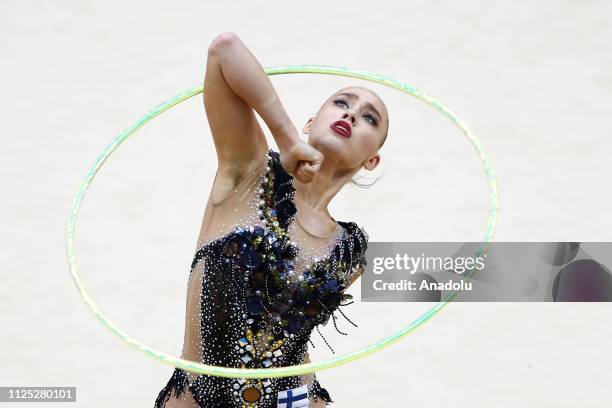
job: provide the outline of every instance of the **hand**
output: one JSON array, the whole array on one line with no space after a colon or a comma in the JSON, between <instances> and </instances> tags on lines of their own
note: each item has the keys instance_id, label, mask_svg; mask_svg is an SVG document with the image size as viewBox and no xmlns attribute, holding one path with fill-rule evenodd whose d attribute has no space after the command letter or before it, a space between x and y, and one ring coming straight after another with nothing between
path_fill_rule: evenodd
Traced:
<instances>
[{"instance_id":1,"label":"hand","mask_svg":"<svg viewBox=\"0 0 612 408\"><path fill-rule=\"evenodd\" d=\"M283 168L291 175L303 183L307 183L311 182L316 174L319 170L323 159L323 154L307 143L297 137L297 140L289 146L285 148L279 147L280 153L280 161Z\"/></svg>"}]
</instances>

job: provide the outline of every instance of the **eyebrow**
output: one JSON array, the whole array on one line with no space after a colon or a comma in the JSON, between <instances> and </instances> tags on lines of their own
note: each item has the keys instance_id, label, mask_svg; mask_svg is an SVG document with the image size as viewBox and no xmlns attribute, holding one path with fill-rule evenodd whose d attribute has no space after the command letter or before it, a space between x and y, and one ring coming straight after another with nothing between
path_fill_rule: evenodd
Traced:
<instances>
[{"instance_id":1,"label":"eyebrow","mask_svg":"<svg viewBox=\"0 0 612 408\"><path fill-rule=\"evenodd\" d=\"M378 116L379 120L382 120L382 117L378 111L374 106L374 105L369 102L365 102L366 109L367 108L371 110ZM343 95L348 97L352 99L358 98L358 95L351 93L347 92L343 92L338 94L335 96L339 96Z\"/></svg>"}]
</instances>

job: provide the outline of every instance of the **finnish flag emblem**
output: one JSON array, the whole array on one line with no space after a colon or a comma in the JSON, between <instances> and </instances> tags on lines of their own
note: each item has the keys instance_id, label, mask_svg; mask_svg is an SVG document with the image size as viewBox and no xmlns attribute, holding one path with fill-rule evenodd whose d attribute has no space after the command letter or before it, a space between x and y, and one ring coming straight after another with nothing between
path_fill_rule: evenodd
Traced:
<instances>
[{"instance_id":1,"label":"finnish flag emblem","mask_svg":"<svg viewBox=\"0 0 612 408\"><path fill-rule=\"evenodd\" d=\"M309 407L308 391L307 384L300 387L278 392L277 408L294 408Z\"/></svg>"}]
</instances>

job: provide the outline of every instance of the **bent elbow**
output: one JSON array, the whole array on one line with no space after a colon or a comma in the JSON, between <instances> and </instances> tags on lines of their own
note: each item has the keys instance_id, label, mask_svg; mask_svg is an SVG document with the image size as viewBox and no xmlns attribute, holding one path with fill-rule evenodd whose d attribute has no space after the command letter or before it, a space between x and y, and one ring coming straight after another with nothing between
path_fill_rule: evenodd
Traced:
<instances>
[{"instance_id":1,"label":"bent elbow","mask_svg":"<svg viewBox=\"0 0 612 408\"><path fill-rule=\"evenodd\" d=\"M209 46L208 51L208 55L216 54L234 44L239 41L239 37L233 32L223 32L213 39Z\"/></svg>"}]
</instances>

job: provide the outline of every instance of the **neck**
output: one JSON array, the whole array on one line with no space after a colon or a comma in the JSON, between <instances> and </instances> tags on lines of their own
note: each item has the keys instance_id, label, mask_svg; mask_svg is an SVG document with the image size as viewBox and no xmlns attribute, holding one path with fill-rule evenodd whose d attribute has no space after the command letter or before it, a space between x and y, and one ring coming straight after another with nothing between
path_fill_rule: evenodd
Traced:
<instances>
[{"instance_id":1,"label":"neck","mask_svg":"<svg viewBox=\"0 0 612 408\"><path fill-rule=\"evenodd\" d=\"M324 160L319 170L310 183L303 183L294 177L293 184L295 191L296 206L299 202L298 212L303 213L300 219L311 218L326 219L333 222L327 208L332 199L349 180L352 176L352 173L338 174L332 166Z\"/></svg>"}]
</instances>

